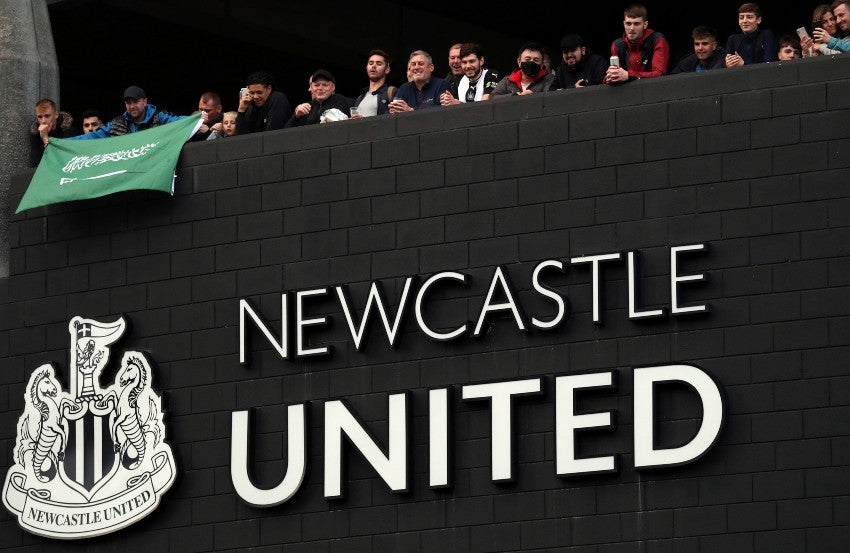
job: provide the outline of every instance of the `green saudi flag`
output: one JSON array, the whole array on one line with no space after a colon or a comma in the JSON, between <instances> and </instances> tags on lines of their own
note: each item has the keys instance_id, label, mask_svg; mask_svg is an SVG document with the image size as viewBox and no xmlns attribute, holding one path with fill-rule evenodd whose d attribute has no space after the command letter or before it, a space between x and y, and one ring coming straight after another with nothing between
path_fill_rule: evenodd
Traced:
<instances>
[{"instance_id":1,"label":"green saudi flag","mask_svg":"<svg viewBox=\"0 0 850 553\"><path fill-rule=\"evenodd\" d=\"M146 130L106 139L78 140L51 138L40 163L15 213L36 207L73 200L96 198L122 191L140 189L157 190L173 194L175 168L182 146L195 132L202 123L200 113L186 118Z\"/></svg>"}]
</instances>

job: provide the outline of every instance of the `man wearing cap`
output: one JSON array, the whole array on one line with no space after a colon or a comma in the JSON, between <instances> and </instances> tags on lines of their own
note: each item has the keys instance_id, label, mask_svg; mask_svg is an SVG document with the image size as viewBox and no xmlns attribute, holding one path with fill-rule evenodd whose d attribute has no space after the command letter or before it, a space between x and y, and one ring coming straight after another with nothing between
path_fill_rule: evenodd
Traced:
<instances>
[{"instance_id":1,"label":"man wearing cap","mask_svg":"<svg viewBox=\"0 0 850 553\"><path fill-rule=\"evenodd\" d=\"M608 68L608 62L601 56L591 52L580 35L574 33L565 35L561 41L561 47L563 63L555 70L557 88L577 88L592 85L597 85L602 83Z\"/></svg>"},{"instance_id":2,"label":"man wearing cap","mask_svg":"<svg viewBox=\"0 0 850 553\"><path fill-rule=\"evenodd\" d=\"M349 117L349 102L344 96L335 93L335 81L331 73L320 68L311 75L309 83L309 89L311 96L311 101L302 103L296 106L293 115L286 124L284 128L318 124L323 113L334 108Z\"/></svg>"},{"instance_id":3,"label":"man wearing cap","mask_svg":"<svg viewBox=\"0 0 850 553\"><path fill-rule=\"evenodd\" d=\"M124 103L126 110L123 114L95 130L72 138L73 139L91 139L104 138L123 135L136 132L175 121L187 117L174 115L167 111L158 109L155 105L149 104L144 90L137 86L130 86L124 92ZM202 118L206 119L206 114L202 114Z\"/></svg>"}]
</instances>

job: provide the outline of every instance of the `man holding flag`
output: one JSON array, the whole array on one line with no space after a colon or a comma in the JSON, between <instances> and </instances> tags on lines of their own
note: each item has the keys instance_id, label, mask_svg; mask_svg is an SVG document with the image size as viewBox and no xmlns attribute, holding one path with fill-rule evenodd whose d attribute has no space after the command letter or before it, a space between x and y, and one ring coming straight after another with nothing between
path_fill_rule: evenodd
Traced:
<instances>
[{"instance_id":1,"label":"man holding flag","mask_svg":"<svg viewBox=\"0 0 850 553\"><path fill-rule=\"evenodd\" d=\"M50 138L42 159L15 213L32 208L66 201L95 198L121 191L143 189L173 193L176 163L184 144L200 127L207 114L200 112L191 116L175 116L148 104L143 90L132 85L125 92L126 112L95 131L68 139ZM112 136L111 140L89 140Z\"/></svg>"},{"instance_id":2,"label":"man holding flag","mask_svg":"<svg viewBox=\"0 0 850 553\"><path fill-rule=\"evenodd\" d=\"M148 103L145 91L141 88L135 85L127 88L124 92L124 98L125 112L94 131L71 138L77 140L85 140L118 136L143 130L182 119L186 117L174 115L167 111L158 109L155 105ZM204 122L206 114L204 113Z\"/></svg>"}]
</instances>

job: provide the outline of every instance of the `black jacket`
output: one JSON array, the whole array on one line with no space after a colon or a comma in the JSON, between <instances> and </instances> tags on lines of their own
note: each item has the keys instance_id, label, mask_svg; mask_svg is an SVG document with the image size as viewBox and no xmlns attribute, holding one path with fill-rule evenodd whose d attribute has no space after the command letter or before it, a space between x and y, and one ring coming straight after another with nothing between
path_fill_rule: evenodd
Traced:
<instances>
[{"instance_id":1,"label":"black jacket","mask_svg":"<svg viewBox=\"0 0 850 553\"><path fill-rule=\"evenodd\" d=\"M284 128L285 124L292 115L290 104L286 96L281 92L272 90L266 102L259 109L251 103L245 113L237 113L237 134L240 135Z\"/></svg>"},{"instance_id":2,"label":"black jacket","mask_svg":"<svg viewBox=\"0 0 850 553\"><path fill-rule=\"evenodd\" d=\"M315 100L310 101L311 110L308 114L302 117L298 118L293 114L285 124L285 128L310 125L316 124L320 123L320 117L323 112L334 108L338 109L348 116L350 113L349 109L350 105L349 99L339 94L332 94L325 102L321 103Z\"/></svg>"},{"instance_id":3,"label":"black jacket","mask_svg":"<svg viewBox=\"0 0 850 553\"><path fill-rule=\"evenodd\" d=\"M68 138L75 135L72 116L66 112L59 111L55 127L48 134L49 137L60 138ZM45 147L39 134L38 130L39 122L34 122L30 128L30 159L31 167L36 167L41 161Z\"/></svg>"},{"instance_id":4,"label":"black jacket","mask_svg":"<svg viewBox=\"0 0 850 553\"><path fill-rule=\"evenodd\" d=\"M389 113L388 108L388 104L390 100L388 93L389 85L385 82L379 89L371 93L377 96L377 115L380 115ZM354 106L358 106L365 97L368 92L369 94L369 88L365 87L354 101Z\"/></svg>"},{"instance_id":5,"label":"black jacket","mask_svg":"<svg viewBox=\"0 0 850 553\"><path fill-rule=\"evenodd\" d=\"M558 66L555 71L556 81L558 88L574 88L576 83L580 80L584 79L587 85L597 85L602 83L608 68L608 62L602 56L593 53L586 49L586 53L578 63L573 68L564 63Z\"/></svg>"},{"instance_id":6,"label":"black jacket","mask_svg":"<svg viewBox=\"0 0 850 553\"><path fill-rule=\"evenodd\" d=\"M671 72L671 74L695 72L698 64L700 63L695 53L692 53L681 60ZM718 47L707 61L707 66L702 69L707 70L721 68L725 67L725 60L726 50L722 47Z\"/></svg>"}]
</instances>

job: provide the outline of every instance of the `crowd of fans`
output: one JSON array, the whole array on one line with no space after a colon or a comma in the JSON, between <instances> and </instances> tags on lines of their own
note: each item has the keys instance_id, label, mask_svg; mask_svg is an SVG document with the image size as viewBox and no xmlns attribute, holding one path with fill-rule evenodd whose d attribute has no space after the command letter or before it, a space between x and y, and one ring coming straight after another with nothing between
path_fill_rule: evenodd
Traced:
<instances>
[{"instance_id":1,"label":"crowd of fans","mask_svg":"<svg viewBox=\"0 0 850 553\"><path fill-rule=\"evenodd\" d=\"M337 93L334 75L323 69L316 70L307 81L311 100L292 107L286 95L276 88L272 75L262 70L248 75L236 110L224 112L220 95L211 91L201 94L198 107L203 123L191 141L212 139L326 122L382 115L571 88L621 84L638 79L659 77L669 74L718 70L752 64L850 52L850 0L837 0L831 5L818 5L813 12L811 36L805 26L778 38L771 30L763 28L760 7L753 3L743 3L738 10L738 22L741 32L729 36L724 47L719 45L716 29L699 25L692 31L693 51L670 70L670 47L664 35L650 28L646 7L635 3L624 10L624 34L611 44L609 59L592 52L579 34L567 34L561 41L562 62L555 69L543 45L527 42L520 47L515 68L506 76L486 66L482 46L472 43L451 45L448 60L450 70L445 78L435 77L432 55L420 49L409 54L406 82L397 88L387 83L391 68L389 55L380 49L371 51L366 66L368 84L354 100ZM124 113L106 122L98 110L83 111L80 135L70 114L58 110L54 100L42 99L35 105L36 119L31 128L31 165L37 165L51 137L81 139L105 138L139 131L183 118L148 103L146 91L135 85L124 90Z\"/></svg>"}]
</instances>

